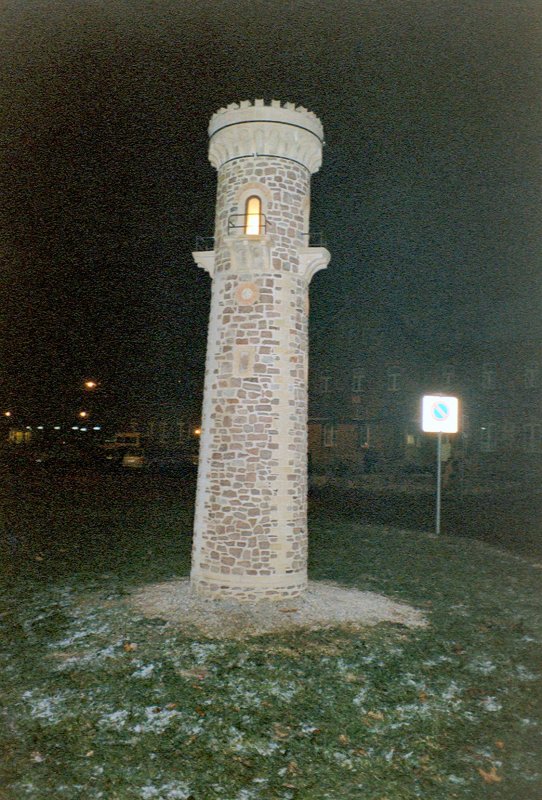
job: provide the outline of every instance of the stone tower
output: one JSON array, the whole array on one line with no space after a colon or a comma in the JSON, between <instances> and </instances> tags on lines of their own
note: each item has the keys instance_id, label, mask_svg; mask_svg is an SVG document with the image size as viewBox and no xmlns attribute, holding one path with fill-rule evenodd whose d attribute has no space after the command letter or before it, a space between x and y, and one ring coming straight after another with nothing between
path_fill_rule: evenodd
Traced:
<instances>
[{"instance_id":1,"label":"stone tower","mask_svg":"<svg viewBox=\"0 0 542 800\"><path fill-rule=\"evenodd\" d=\"M308 285L315 272L327 266L330 256L324 247L309 247L310 175L321 166L323 130L318 117L295 104L255 100L232 104L213 115L209 127L209 159L218 172L214 250L194 252L195 262L212 276L212 297L209 323L191 576L192 591L203 596L244 600L297 596L307 585L307 455Z\"/></svg>"}]
</instances>

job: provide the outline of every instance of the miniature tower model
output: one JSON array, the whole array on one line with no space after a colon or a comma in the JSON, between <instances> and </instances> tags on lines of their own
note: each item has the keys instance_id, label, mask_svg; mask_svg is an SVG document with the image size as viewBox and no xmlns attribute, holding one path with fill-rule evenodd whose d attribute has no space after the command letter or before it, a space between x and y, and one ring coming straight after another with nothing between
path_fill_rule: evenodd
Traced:
<instances>
[{"instance_id":1,"label":"miniature tower model","mask_svg":"<svg viewBox=\"0 0 542 800\"><path fill-rule=\"evenodd\" d=\"M194 252L195 262L212 276L212 296L209 324L191 577L191 588L197 595L250 601L264 598L277 599L299 595L307 585L307 451L308 287L313 274L327 265L330 255L324 247L309 247L310 175L321 167L323 128L315 114L293 104L258 100L233 104L213 115L209 127L209 160L218 172L214 250Z\"/></svg>"}]
</instances>

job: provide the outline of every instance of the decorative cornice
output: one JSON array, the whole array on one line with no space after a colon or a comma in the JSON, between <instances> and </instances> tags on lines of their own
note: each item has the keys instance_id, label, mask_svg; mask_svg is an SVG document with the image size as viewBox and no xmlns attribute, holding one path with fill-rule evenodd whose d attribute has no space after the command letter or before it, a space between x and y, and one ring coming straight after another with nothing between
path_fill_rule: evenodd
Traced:
<instances>
[{"instance_id":1,"label":"decorative cornice","mask_svg":"<svg viewBox=\"0 0 542 800\"><path fill-rule=\"evenodd\" d=\"M215 251L194 251L192 255L197 266L205 270L212 278L214 274L215 268Z\"/></svg>"},{"instance_id":2,"label":"decorative cornice","mask_svg":"<svg viewBox=\"0 0 542 800\"><path fill-rule=\"evenodd\" d=\"M321 122L316 115L303 107L288 103L282 104L278 101L272 101L270 105L265 105L263 99L232 104L214 114L209 125L209 160L217 170L226 162L236 158L261 155L271 157L287 158L302 164L312 173L318 171L322 160L323 130Z\"/></svg>"},{"instance_id":3,"label":"decorative cornice","mask_svg":"<svg viewBox=\"0 0 542 800\"><path fill-rule=\"evenodd\" d=\"M237 271L252 274L262 273L269 271L271 242L271 236L261 236L253 239L245 237L227 237L224 242L230 253L231 262ZM331 258L329 251L323 247L307 247L299 249L299 257L300 275L309 284L316 272L326 268ZM197 266L205 270L213 278L215 271L215 251L194 251L192 255Z\"/></svg>"},{"instance_id":4,"label":"decorative cornice","mask_svg":"<svg viewBox=\"0 0 542 800\"><path fill-rule=\"evenodd\" d=\"M299 250L300 273L305 279L308 285L316 272L326 268L330 260L331 256L328 250L323 247L306 247Z\"/></svg>"}]
</instances>

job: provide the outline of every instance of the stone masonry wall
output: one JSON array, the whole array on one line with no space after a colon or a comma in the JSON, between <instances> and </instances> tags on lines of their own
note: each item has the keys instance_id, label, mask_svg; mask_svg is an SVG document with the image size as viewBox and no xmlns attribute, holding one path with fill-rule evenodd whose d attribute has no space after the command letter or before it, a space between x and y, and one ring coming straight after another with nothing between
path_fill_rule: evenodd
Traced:
<instances>
[{"instance_id":1,"label":"stone masonry wall","mask_svg":"<svg viewBox=\"0 0 542 800\"><path fill-rule=\"evenodd\" d=\"M192 584L196 592L216 597L232 595L239 599L295 596L306 588L307 532L306 506L307 410L307 332L308 292L307 279L300 271L299 249L306 243L305 230L310 178L308 169L286 158L257 157L237 158L219 168L215 236L215 262L209 332L192 573ZM248 189L261 186L268 226L261 237L246 237L241 230L228 230L229 217L243 212L240 197Z\"/></svg>"}]
</instances>

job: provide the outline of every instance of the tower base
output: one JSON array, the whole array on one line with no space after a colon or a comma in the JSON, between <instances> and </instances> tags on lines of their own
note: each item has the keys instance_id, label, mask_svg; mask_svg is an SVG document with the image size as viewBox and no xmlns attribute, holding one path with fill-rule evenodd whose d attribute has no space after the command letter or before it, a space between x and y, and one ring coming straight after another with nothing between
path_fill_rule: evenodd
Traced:
<instances>
[{"instance_id":1,"label":"tower base","mask_svg":"<svg viewBox=\"0 0 542 800\"><path fill-rule=\"evenodd\" d=\"M306 591L308 583L307 574L299 574L292 575L266 576L253 576L239 575L226 576L195 574L191 574L190 585L191 593L197 596L213 599L229 599L241 602L252 602L260 600L279 600L298 597Z\"/></svg>"}]
</instances>

